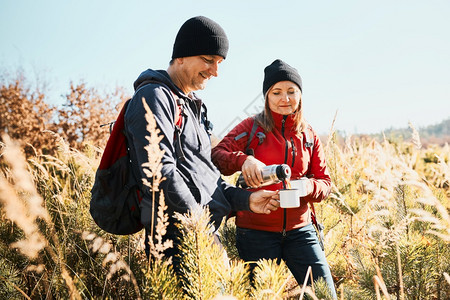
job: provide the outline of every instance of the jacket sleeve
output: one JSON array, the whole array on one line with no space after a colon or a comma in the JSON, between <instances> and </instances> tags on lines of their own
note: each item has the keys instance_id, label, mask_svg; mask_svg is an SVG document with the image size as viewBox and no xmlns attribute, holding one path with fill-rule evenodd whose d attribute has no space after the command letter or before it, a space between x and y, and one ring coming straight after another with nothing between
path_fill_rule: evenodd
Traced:
<instances>
[{"instance_id":1,"label":"jacket sleeve","mask_svg":"<svg viewBox=\"0 0 450 300\"><path fill-rule=\"evenodd\" d=\"M232 199L229 202L231 206L231 210L234 211L239 211L250 210L249 205L249 198L252 192L239 188L233 185L231 185L226 182L221 178L220 179L220 180L223 191L224 194L227 199Z\"/></svg>"},{"instance_id":2,"label":"jacket sleeve","mask_svg":"<svg viewBox=\"0 0 450 300\"><path fill-rule=\"evenodd\" d=\"M211 214L211 219L216 229L219 227L222 221L223 217L229 215L231 211L246 211L250 210L249 205L249 198L252 192L245 190L229 184L219 177L218 182L218 189L216 189L216 193L221 193L224 195L217 195L213 194L212 199L208 204ZM226 202L218 201L219 199L223 199L224 196L227 200Z\"/></svg>"},{"instance_id":3,"label":"jacket sleeve","mask_svg":"<svg viewBox=\"0 0 450 300\"><path fill-rule=\"evenodd\" d=\"M241 168L248 155L247 156L244 152L253 123L253 118L247 118L240 123L235 127L212 149L211 154L212 160L222 174L228 176L238 171L241 171Z\"/></svg>"},{"instance_id":4,"label":"jacket sleeve","mask_svg":"<svg viewBox=\"0 0 450 300\"><path fill-rule=\"evenodd\" d=\"M329 194L331 190L331 180L326 164L325 153L319 137L315 133L311 128L309 129L313 132L314 139L310 164L310 170L308 175L313 185L313 189L311 193L304 198L309 202L319 202L325 199Z\"/></svg>"},{"instance_id":5,"label":"jacket sleeve","mask_svg":"<svg viewBox=\"0 0 450 300\"><path fill-rule=\"evenodd\" d=\"M144 137L151 135L146 126L150 122L145 119L145 111L142 101L143 97L153 113L157 128L163 137L159 144L164 153L161 161L162 163L161 173L164 180L160 183L159 188L164 191L165 201L170 213L174 211L184 213L196 206L197 202L176 167L176 152L174 146L174 128L176 110L175 103L169 91L162 87L151 84L139 90L131 101L126 113L126 127L131 155L131 159L135 161L133 168L138 178L146 179L149 183L153 180L144 172L142 165L150 162L151 154L148 154L144 147L149 145L149 141ZM152 194L149 188L143 187L143 198L141 202L141 221L146 228L150 227L152 213Z\"/></svg>"}]
</instances>

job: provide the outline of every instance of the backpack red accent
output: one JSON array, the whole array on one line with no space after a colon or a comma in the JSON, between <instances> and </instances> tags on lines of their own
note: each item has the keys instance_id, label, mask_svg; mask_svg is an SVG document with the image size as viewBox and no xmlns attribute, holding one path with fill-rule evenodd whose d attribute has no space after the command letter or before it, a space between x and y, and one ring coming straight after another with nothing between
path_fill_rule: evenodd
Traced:
<instances>
[{"instance_id":1,"label":"backpack red accent","mask_svg":"<svg viewBox=\"0 0 450 300\"><path fill-rule=\"evenodd\" d=\"M124 115L129 99L124 105L114 125L103 154L98 169L103 170L110 168L118 159L127 155L127 147L125 135L121 132L124 130Z\"/></svg>"},{"instance_id":2,"label":"backpack red accent","mask_svg":"<svg viewBox=\"0 0 450 300\"><path fill-rule=\"evenodd\" d=\"M140 200L138 196L139 191L137 182L132 173L131 165L127 150L126 137L124 133L124 115L130 99L124 105L116 121L106 146L98 169L96 173L94 184L91 191L90 213L97 225L104 230L112 234L125 235L132 234L140 231L143 227L140 220L140 213L139 206Z\"/></svg>"},{"instance_id":3,"label":"backpack red accent","mask_svg":"<svg viewBox=\"0 0 450 300\"><path fill-rule=\"evenodd\" d=\"M138 182L134 176L128 151L127 140L125 133L124 115L131 100L130 98L125 103L119 114L107 143L95 176L95 181L91 191L90 212L93 219L100 228L110 233L120 235L127 235L135 233L143 229L139 205L142 199L142 197L139 187ZM175 118L177 124L181 127L182 119L181 114L183 109L182 105L177 105L176 117ZM142 86L149 83L157 83L165 87L170 90L175 100L178 97L165 85L159 82L153 81L147 81L140 84ZM185 157L180 145L177 155Z\"/></svg>"}]
</instances>

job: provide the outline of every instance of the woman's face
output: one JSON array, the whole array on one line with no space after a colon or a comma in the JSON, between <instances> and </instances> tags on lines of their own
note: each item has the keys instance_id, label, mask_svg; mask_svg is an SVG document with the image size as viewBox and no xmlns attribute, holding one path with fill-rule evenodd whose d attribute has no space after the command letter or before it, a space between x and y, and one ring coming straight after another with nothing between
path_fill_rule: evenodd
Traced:
<instances>
[{"instance_id":1,"label":"woman's face","mask_svg":"<svg viewBox=\"0 0 450 300\"><path fill-rule=\"evenodd\" d=\"M288 115L294 113L298 107L301 97L301 91L299 87L294 83L290 81L281 81L274 84L268 93L268 100L269 108L274 112L283 115Z\"/></svg>"}]
</instances>

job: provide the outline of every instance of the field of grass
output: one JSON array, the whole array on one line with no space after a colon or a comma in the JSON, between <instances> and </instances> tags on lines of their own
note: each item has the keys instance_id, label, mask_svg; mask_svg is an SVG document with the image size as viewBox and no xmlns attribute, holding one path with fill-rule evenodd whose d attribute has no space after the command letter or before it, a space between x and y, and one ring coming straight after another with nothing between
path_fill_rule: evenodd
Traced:
<instances>
[{"instance_id":1,"label":"field of grass","mask_svg":"<svg viewBox=\"0 0 450 300\"><path fill-rule=\"evenodd\" d=\"M303 292L311 299L327 299L326 290L320 281L305 290L295 282L284 264L278 265L271 261L260 261L255 274L255 285L250 285L247 267L236 255L233 219L229 219L219 230L223 246L214 243L209 228L207 211L197 211L188 216L179 216L181 227L185 233L181 248L182 276L176 276L170 263L161 252L171 244L152 244L151 260L144 255L144 232L129 236L116 236L105 233L96 226L89 214L90 191L102 150L91 134L93 140L73 138L69 144L67 136L42 131L40 136L51 144L44 151L31 141L17 135L11 140L12 126L8 130L2 129L0 152L0 299L297 299ZM448 145L421 147L419 135L413 134L412 141L368 140L350 137L338 143L337 135L331 134L324 143L333 184L331 196L316 207L319 218L325 225L325 251L337 286L338 296L342 299L450 299L450 202L450 149ZM163 235L166 219L164 199L154 199L159 202L157 237ZM158 155L158 148L153 142L148 155ZM157 177L158 165L156 161L149 169ZM237 176L224 178L232 183ZM150 137L150 141L157 141L157 135Z\"/></svg>"}]
</instances>

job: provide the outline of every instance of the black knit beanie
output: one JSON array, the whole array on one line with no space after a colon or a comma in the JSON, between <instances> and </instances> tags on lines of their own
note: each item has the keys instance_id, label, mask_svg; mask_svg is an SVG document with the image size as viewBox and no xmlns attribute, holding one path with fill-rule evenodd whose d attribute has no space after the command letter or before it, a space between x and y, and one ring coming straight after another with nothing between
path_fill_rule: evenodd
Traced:
<instances>
[{"instance_id":1,"label":"black knit beanie","mask_svg":"<svg viewBox=\"0 0 450 300\"><path fill-rule=\"evenodd\" d=\"M176 37L173 49L172 58L186 57L200 55L217 55L221 56L225 59L228 51L229 45L228 39L224 31L220 25L214 21L204 16L197 16L186 21L181 27Z\"/></svg>"},{"instance_id":2,"label":"black knit beanie","mask_svg":"<svg viewBox=\"0 0 450 300\"><path fill-rule=\"evenodd\" d=\"M302 92L302 82L301 78L296 69L279 59L278 59L264 69L265 74L263 84L263 95L265 96L267 92L272 86L278 82L283 81L289 81L293 82L298 85Z\"/></svg>"}]
</instances>

